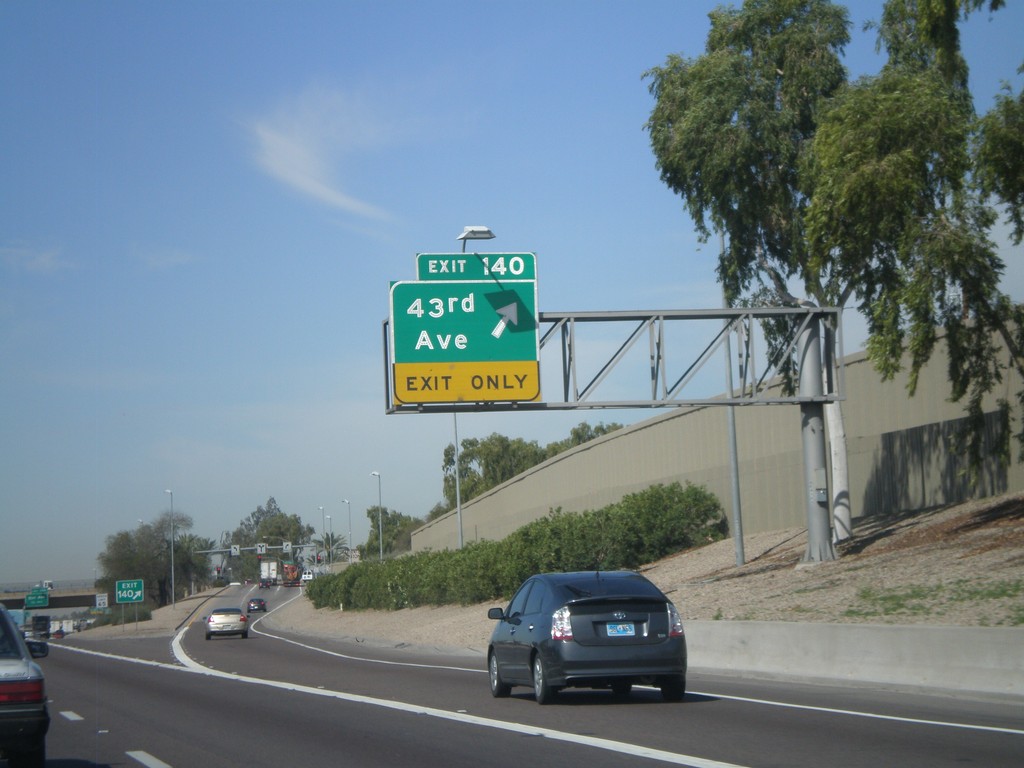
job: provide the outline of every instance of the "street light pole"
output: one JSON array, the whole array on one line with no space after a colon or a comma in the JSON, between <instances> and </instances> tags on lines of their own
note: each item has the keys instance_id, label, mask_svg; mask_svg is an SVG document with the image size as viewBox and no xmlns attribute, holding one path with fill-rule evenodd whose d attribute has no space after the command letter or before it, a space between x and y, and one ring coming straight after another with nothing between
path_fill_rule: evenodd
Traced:
<instances>
[{"instance_id":1,"label":"street light pole","mask_svg":"<svg viewBox=\"0 0 1024 768\"><path fill-rule=\"evenodd\" d=\"M175 585L175 572L174 555L175 533L174 504L173 506L173 491L168 489L164 492L170 495L171 536L170 549L171 577L171 586L172 608L176 606Z\"/></svg>"},{"instance_id":2,"label":"street light pole","mask_svg":"<svg viewBox=\"0 0 1024 768\"><path fill-rule=\"evenodd\" d=\"M333 550L334 546L333 535L333 525L332 521L331 516L326 516L326 520L330 523L331 527L331 532L329 536L330 544L327 550L328 558L328 566L332 563Z\"/></svg>"},{"instance_id":3,"label":"street light pole","mask_svg":"<svg viewBox=\"0 0 1024 768\"><path fill-rule=\"evenodd\" d=\"M322 545L326 551L326 520L324 514L324 507L319 505L319 510L321 511L322 519Z\"/></svg>"},{"instance_id":4,"label":"street light pole","mask_svg":"<svg viewBox=\"0 0 1024 768\"><path fill-rule=\"evenodd\" d=\"M378 524L379 546L379 561L383 562L383 549L382 526L382 508L381 481L381 475L379 471L374 471L369 474L377 477L378 487Z\"/></svg>"},{"instance_id":5,"label":"street light pole","mask_svg":"<svg viewBox=\"0 0 1024 768\"><path fill-rule=\"evenodd\" d=\"M462 549L464 544L461 502L460 451L457 422L457 411L453 411L453 420L455 447L455 481L458 534L458 548ZM496 236L487 226L467 226L456 239L462 241L462 252L466 253L466 240L492 239Z\"/></svg>"},{"instance_id":6,"label":"street light pole","mask_svg":"<svg viewBox=\"0 0 1024 768\"><path fill-rule=\"evenodd\" d=\"M342 502L348 504L348 531L347 546L348 556L347 561L351 564L352 544L351 515L351 502L344 498Z\"/></svg>"}]
</instances>

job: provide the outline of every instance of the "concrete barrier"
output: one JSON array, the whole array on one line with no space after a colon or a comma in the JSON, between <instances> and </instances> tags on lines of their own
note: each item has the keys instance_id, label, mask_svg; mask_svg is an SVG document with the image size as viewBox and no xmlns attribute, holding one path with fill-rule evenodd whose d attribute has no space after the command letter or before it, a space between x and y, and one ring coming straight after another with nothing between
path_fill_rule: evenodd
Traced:
<instances>
[{"instance_id":1,"label":"concrete barrier","mask_svg":"<svg viewBox=\"0 0 1024 768\"><path fill-rule=\"evenodd\" d=\"M733 674L857 682L1016 696L1024 696L1024 628L993 628L724 621L690 621L685 623L690 667Z\"/></svg>"}]
</instances>

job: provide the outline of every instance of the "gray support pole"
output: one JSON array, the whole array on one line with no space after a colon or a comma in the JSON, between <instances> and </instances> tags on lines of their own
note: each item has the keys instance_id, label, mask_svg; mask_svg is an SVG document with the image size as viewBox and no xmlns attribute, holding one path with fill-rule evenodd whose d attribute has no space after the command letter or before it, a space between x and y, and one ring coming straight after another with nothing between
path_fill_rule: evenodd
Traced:
<instances>
[{"instance_id":1,"label":"gray support pole","mask_svg":"<svg viewBox=\"0 0 1024 768\"><path fill-rule=\"evenodd\" d=\"M742 566L745 562L745 556L743 536L742 517L735 418L735 408L732 404L727 409L727 421L730 462L732 514L732 536L734 541L735 563L737 567ZM726 368L726 384L728 395L730 399L734 396L733 377L731 365L731 346L730 339L732 331L731 324L727 319L726 324L725 350ZM724 232L719 236L723 255L725 249ZM729 304L723 288L723 307L728 308Z\"/></svg>"},{"instance_id":2,"label":"gray support pole","mask_svg":"<svg viewBox=\"0 0 1024 768\"><path fill-rule=\"evenodd\" d=\"M458 547L461 551L464 545L462 513L460 479L460 453L457 423L457 412L453 412L455 451L455 474L456 496L457 521L458 525Z\"/></svg>"},{"instance_id":3,"label":"gray support pole","mask_svg":"<svg viewBox=\"0 0 1024 768\"><path fill-rule=\"evenodd\" d=\"M804 477L807 512L808 544L803 562L819 562L836 560L830 527L829 500L826 465L826 446L824 424L824 405L820 402L807 402L800 405L804 462ZM820 321L814 320L801 334L798 347L800 362L799 376L801 397L823 397L821 366Z\"/></svg>"}]
</instances>

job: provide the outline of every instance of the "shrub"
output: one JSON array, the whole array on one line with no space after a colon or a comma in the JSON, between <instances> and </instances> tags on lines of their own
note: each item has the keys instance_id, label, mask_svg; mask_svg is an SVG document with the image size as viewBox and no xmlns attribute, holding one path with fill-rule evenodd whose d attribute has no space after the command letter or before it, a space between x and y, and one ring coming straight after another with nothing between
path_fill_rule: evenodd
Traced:
<instances>
[{"instance_id":1,"label":"shrub","mask_svg":"<svg viewBox=\"0 0 1024 768\"><path fill-rule=\"evenodd\" d=\"M629 496L600 510L571 514L555 509L546 517L530 523L500 542L486 541L469 544L459 551L424 552L383 562L358 562L340 573L315 579L309 586L306 594L317 608L341 606L352 609L398 609L425 605L468 604L508 598L527 577L537 572L633 569L676 552L724 538L727 528L718 498L702 487L674 483L667 486L657 485Z\"/></svg>"}]
</instances>

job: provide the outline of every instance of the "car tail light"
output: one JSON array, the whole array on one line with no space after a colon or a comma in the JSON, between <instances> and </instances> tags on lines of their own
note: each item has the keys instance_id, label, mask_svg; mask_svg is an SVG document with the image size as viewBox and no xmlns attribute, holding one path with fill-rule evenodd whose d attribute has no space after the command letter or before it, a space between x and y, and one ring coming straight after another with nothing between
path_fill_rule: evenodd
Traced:
<instances>
[{"instance_id":1,"label":"car tail light","mask_svg":"<svg viewBox=\"0 0 1024 768\"><path fill-rule=\"evenodd\" d=\"M557 640L570 641L574 639L572 630L570 613L568 607L562 607L555 612L552 616L551 636L553 640Z\"/></svg>"},{"instance_id":2,"label":"car tail light","mask_svg":"<svg viewBox=\"0 0 1024 768\"><path fill-rule=\"evenodd\" d=\"M675 637L683 636L684 632L680 614L673 603L669 602L667 605L669 629L669 637Z\"/></svg>"},{"instance_id":3,"label":"car tail light","mask_svg":"<svg viewBox=\"0 0 1024 768\"><path fill-rule=\"evenodd\" d=\"M247 621L247 618L244 614L240 616L240 621L245 622Z\"/></svg>"},{"instance_id":4,"label":"car tail light","mask_svg":"<svg viewBox=\"0 0 1024 768\"><path fill-rule=\"evenodd\" d=\"M17 703L37 703L45 701L44 683L42 679L35 679L26 681L8 682L0 684L0 703L12 704Z\"/></svg>"}]
</instances>

